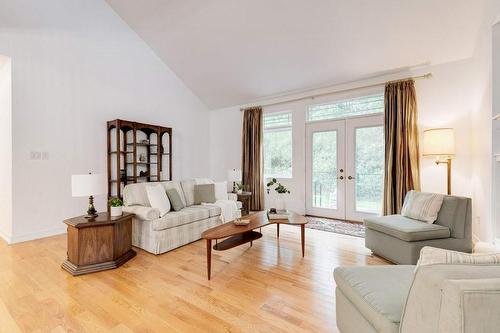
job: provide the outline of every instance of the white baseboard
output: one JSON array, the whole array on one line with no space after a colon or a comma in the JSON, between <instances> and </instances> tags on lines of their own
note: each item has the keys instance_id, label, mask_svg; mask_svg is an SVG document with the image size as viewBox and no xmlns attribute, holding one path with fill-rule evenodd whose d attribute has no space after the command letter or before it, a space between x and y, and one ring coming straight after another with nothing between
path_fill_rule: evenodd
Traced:
<instances>
[{"instance_id":1,"label":"white baseboard","mask_svg":"<svg viewBox=\"0 0 500 333\"><path fill-rule=\"evenodd\" d=\"M0 238L1 238L6 242L8 243L6 244L10 244L11 242L11 236L4 233L0 231Z\"/></svg>"},{"instance_id":2,"label":"white baseboard","mask_svg":"<svg viewBox=\"0 0 500 333\"><path fill-rule=\"evenodd\" d=\"M67 230L65 226L59 226L61 227L45 230L44 230L32 233L29 233L21 235L13 235L9 238L11 239L6 239L6 240L8 244L12 244L33 240L48 237L63 234L65 234Z\"/></svg>"}]
</instances>

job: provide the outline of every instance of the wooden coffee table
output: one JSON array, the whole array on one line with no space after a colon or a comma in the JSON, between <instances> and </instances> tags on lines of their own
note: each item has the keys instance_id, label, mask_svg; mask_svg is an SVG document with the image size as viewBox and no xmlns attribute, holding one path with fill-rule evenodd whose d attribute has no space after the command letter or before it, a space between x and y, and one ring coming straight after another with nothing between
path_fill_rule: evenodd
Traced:
<instances>
[{"instance_id":1,"label":"wooden coffee table","mask_svg":"<svg viewBox=\"0 0 500 333\"><path fill-rule=\"evenodd\" d=\"M250 219L250 224L243 226L239 226L231 222L226 223L207 230L201 234L201 238L206 239L207 251L207 269L208 281L211 277L211 261L212 241L221 239L225 240L216 243L213 247L214 250L223 251L248 243L252 244L253 241L262 237L261 233L253 230L272 224L277 224L277 237L279 238L279 224L301 225L301 239L302 257L304 257L305 245L305 224L308 222L304 216L291 212L288 219L278 220L268 220L266 211L262 211L251 215L244 216L243 219Z\"/></svg>"}]
</instances>

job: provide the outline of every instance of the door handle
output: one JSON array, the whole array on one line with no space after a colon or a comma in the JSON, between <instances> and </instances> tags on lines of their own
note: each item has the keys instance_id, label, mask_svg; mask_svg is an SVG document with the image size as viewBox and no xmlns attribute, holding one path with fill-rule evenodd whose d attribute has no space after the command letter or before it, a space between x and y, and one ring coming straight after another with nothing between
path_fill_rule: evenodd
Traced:
<instances>
[{"instance_id":1,"label":"door handle","mask_svg":"<svg viewBox=\"0 0 500 333\"><path fill-rule=\"evenodd\" d=\"M348 177L349 180L355 179L355 177L349 176Z\"/></svg>"}]
</instances>

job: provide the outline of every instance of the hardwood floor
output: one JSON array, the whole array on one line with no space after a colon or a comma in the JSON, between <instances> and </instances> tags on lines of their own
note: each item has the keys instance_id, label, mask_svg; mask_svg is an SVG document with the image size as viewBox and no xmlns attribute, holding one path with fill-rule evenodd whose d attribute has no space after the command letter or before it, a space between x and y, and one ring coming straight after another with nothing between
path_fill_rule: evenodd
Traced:
<instances>
[{"instance_id":1,"label":"hardwood floor","mask_svg":"<svg viewBox=\"0 0 500 333\"><path fill-rule=\"evenodd\" d=\"M250 246L244 246L221 252L213 251L212 264L212 281L206 281L206 249L202 240L156 257L137 248L138 255L119 269L74 277L59 267L66 258L66 236L64 235L9 246L0 240L0 332L237 332L336 332L333 268L340 265L387 264L385 260L371 255L363 245L364 239L307 229L305 258L301 258L300 227L281 225L280 239L276 239L276 227L269 226L262 229L264 236Z\"/></svg>"}]
</instances>

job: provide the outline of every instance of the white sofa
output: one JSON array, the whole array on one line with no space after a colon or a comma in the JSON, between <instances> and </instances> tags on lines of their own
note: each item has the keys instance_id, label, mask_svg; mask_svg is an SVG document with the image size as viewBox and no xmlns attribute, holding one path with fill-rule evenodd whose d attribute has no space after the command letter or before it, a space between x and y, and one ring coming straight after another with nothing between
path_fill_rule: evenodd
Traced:
<instances>
[{"instance_id":1,"label":"white sofa","mask_svg":"<svg viewBox=\"0 0 500 333\"><path fill-rule=\"evenodd\" d=\"M133 245L154 254L161 254L200 239L202 232L222 223L221 216L221 209L216 205L194 205L194 191L195 180L158 182L166 189L176 188L186 208L176 212L172 210L160 218L159 210L151 207L146 191L146 186L150 186L155 183L139 183L126 185L123 191L124 211L136 214L133 220L132 241ZM240 216L242 204L237 201L237 196L229 192L228 199L236 201L238 209L237 216L225 218L229 220Z\"/></svg>"}]
</instances>

